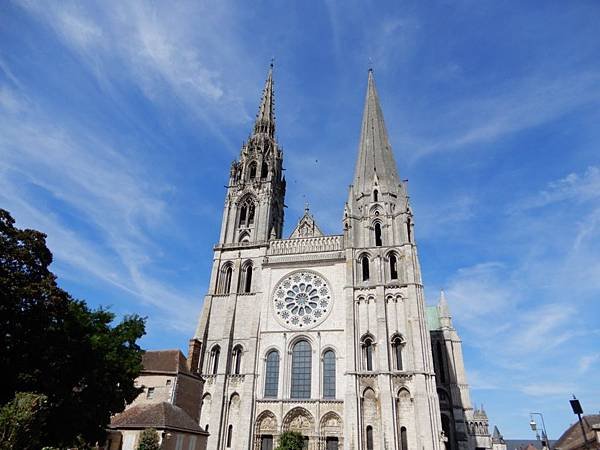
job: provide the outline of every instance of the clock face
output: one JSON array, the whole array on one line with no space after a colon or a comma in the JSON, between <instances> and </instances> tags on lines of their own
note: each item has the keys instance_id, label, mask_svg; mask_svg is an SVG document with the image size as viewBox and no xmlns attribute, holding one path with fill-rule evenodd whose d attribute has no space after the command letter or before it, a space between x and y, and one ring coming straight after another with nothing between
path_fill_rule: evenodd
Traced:
<instances>
[{"instance_id":1,"label":"clock face","mask_svg":"<svg viewBox=\"0 0 600 450\"><path fill-rule=\"evenodd\" d=\"M280 280L275 288L272 301L274 314L278 321L287 328L296 330L309 329L323 322L329 313L333 302L332 292L328 282L319 274L312 271L304 270L290 273Z\"/></svg>"}]
</instances>

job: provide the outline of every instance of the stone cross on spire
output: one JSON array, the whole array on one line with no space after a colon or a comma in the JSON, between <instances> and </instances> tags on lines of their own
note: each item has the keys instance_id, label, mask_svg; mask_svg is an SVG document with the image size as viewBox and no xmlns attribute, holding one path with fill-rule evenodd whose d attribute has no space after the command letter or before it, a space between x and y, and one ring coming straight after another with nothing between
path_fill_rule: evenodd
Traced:
<instances>
[{"instance_id":1,"label":"stone cross on spire","mask_svg":"<svg viewBox=\"0 0 600 450\"><path fill-rule=\"evenodd\" d=\"M373 70L369 68L368 75L368 83L364 109L359 147L359 153L356 165L353 185L356 193L371 193L373 186L373 181L376 180L383 191L392 192L396 191L400 182L397 168L389 141L383 115L375 85Z\"/></svg>"},{"instance_id":2,"label":"stone cross on spire","mask_svg":"<svg viewBox=\"0 0 600 450\"><path fill-rule=\"evenodd\" d=\"M254 129L254 134L267 134L269 137L274 138L275 128L274 101L273 76L273 62L271 62L264 88L260 105L256 118Z\"/></svg>"}]
</instances>

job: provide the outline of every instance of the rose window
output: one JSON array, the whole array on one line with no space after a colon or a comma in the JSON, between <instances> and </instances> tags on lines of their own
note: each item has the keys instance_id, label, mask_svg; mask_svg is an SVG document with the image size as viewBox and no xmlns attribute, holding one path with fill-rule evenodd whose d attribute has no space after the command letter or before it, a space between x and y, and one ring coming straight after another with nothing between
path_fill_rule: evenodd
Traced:
<instances>
[{"instance_id":1,"label":"rose window","mask_svg":"<svg viewBox=\"0 0 600 450\"><path fill-rule=\"evenodd\" d=\"M276 286L273 301L275 316L285 327L297 329L306 329L317 325L325 319L331 307L332 299L329 285L321 276L312 272L304 271L293 273L283 278Z\"/></svg>"}]
</instances>

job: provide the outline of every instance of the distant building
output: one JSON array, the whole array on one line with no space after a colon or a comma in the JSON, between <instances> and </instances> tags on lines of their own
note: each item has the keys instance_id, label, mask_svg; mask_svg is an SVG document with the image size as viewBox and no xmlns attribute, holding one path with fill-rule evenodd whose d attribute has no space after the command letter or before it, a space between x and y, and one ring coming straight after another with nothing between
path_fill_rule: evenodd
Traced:
<instances>
[{"instance_id":1,"label":"distant building","mask_svg":"<svg viewBox=\"0 0 600 450\"><path fill-rule=\"evenodd\" d=\"M389 140L372 71L368 73L367 88L355 175L340 220L340 235L324 235L307 208L288 239L283 237L286 182L283 167L283 151L276 138L273 77L270 69L253 130L230 169L219 240L215 247L210 281L198 326L189 350L190 367L206 380L200 423L210 430L209 450L273 450L282 432L295 430L304 436L306 450L470 450L493 449L486 412L471 405L460 339L453 326L444 295L437 306L426 308L415 234L416 229L406 182L400 178ZM310 180L328 189L329 179ZM310 171L293 177L311 177Z\"/></svg>"},{"instance_id":2,"label":"distant building","mask_svg":"<svg viewBox=\"0 0 600 450\"><path fill-rule=\"evenodd\" d=\"M164 351L147 351L143 357L143 369L136 381L137 385L144 388L143 392L122 412L113 417L110 424L106 450L136 450L139 436L145 428L155 428L160 435L163 450L205 450L208 433L198 425L203 386L203 381L197 374L191 373L186 364L186 357L179 350L168 350Z\"/></svg>"},{"instance_id":3,"label":"distant building","mask_svg":"<svg viewBox=\"0 0 600 450\"><path fill-rule=\"evenodd\" d=\"M581 427L578 421L577 421L566 430L555 444L553 448L556 450L582 450L586 449ZM600 415L587 415L582 417L583 425L589 446L587 448L590 450L600 449Z\"/></svg>"}]
</instances>

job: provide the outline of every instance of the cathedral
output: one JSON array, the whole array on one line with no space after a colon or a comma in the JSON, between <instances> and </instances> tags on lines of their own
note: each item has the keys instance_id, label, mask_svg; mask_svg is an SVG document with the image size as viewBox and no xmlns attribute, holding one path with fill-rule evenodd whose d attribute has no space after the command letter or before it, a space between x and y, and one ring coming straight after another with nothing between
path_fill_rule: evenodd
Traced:
<instances>
[{"instance_id":1,"label":"cathedral","mask_svg":"<svg viewBox=\"0 0 600 450\"><path fill-rule=\"evenodd\" d=\"M471 406L459 335L454 328L443 291L436 306L426 306L416 241L415 226L406 184L399 175L385 125L372 70L368 72L367 88L354 176L343 211L340 234L324 235L307 207L290 236L283 238L286 181L283 172L283 153L275 134L273 69L271 65L251 135L230 169L219 240L216 244L209 287L194 337L190 341L188 365L205 380L199 423L209 434L207 445L208 450L274 450L283 431L301 432L307 450L473 450L499 448L489 433L486 411Z\"/></svg>"}]
</instances>

